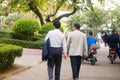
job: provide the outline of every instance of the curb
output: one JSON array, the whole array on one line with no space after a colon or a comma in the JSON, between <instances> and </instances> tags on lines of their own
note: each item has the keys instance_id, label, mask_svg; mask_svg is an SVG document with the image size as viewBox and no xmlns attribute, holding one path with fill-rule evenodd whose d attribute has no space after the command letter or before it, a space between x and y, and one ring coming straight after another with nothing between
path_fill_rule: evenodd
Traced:
<instances>
[{"instance_id":1,"label":"curb","mask_svg":"<svg viewBox=\"0 0 120 80\"><path fill-rule=\"evenodd\" d=\"M2 80L9 77L20 73L24 71L29 69L38 64L41 64L42 62L43 61L36 63L30 66L20 69L17 70L6 75L0 77L0 80Z\"/></svg>"}]
</instances>

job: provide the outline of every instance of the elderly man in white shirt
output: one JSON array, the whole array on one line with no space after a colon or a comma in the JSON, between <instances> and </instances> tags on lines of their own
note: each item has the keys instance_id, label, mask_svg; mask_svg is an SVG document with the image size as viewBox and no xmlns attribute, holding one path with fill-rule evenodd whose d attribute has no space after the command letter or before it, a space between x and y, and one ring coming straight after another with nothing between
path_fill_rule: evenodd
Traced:
<instances>
[{"instance_id":1,"label":"elderly man in white shirt","mask_svg":"<svg viewBox=\"0 0 120 80\"><path fill-rule=\"evenodd\" d=\"M53 69L55 65L55 80L60 80L60 72L61 68L62 56L62 51L64 53L64 57L65 56L67 52L66 41L64 34L59 30L59 29L61 25L59 21L55 21L53 22L54 30L49 31L47 35L46 36L45 40L50 39L51 48L52 52L52 59L48 59L48 70L49 80L53 80Z\"/></svg>"},{"instance_id":2,"label":"elderly man in white shirt","mask_svg":"<svg viewBox=\"0 0 120 80\"><path fill-rule=\"evenodd\" d=\"M83 55L87 56L88 54L87 55L88 50L87 43L87 39L85 34L81 32L80 32L79 28L80 30L80 25L76 23L75 23L72 29L73 29L73 32L72 32L68 34L67 47L67 52L70 57L71 64L73 76L73 80L78 80L79 76L79 74L81 63L81 59Z\"/></svg>"}]
</instances>

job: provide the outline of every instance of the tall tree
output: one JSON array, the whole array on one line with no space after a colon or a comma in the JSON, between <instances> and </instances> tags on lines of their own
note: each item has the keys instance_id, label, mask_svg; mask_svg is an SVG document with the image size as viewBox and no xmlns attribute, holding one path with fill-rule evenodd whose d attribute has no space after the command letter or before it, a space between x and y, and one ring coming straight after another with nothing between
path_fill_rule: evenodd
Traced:
<instances>
[{"instance_id":1,"label":"tall tree","mask_svg":"<svg viewBox=\"0 0 120 80\"><path fill-rule=\"evenodd\" d=\"M91 1L92 0L0 0L1 4L3 1L5 1L9 2L9 4L13 10L14 9L26 11L33 11L38 17L40 21L41 25L42 25L46 22L44 21L51 22L49 21L59 20L63 18L64 17L68 17L73 14L79 9L80 9L79 5L77 4L84 4L91 9L93 9ZM67 11L68 9L72 11L69 13L64 14L57 17L55 17L58 11L62 9L66 10L66 9L65 9L66 7L65 6L67 5ZM103 1L105 0L100 0ZM63 7L64 7L65 7L64 9ZM51 10L52 9L54 10Z\"/></svg>"},{"instance_id":2,"label":"tall tree","mask_svg":"<svg viewBox=\"0 0 120 80\"><path fill-rule=\"evenodd\" d=\"M98 30L98 27L99 29L101 25L106 24L107 20L106 15L107 17L107 12L98 8L94 8L94 10L92 11L87 11L86 15L85 16L85 24L89 26L88 27L92 28L96 31L95 34Z\"/></svg>"},{"instance_id":3,"label":"tall tree","mask_svg":"<svg viewBox=\"0 0 120 80\"><path fill-rule=\"evenodd\" d=\"M111 26L112 28L113 29L120 30L120 7L119 6L113 11L111 11L111 15L109 16L111 16L110 20L112 21L109 21L113 24Z\"/></svg>"}]
</instances>

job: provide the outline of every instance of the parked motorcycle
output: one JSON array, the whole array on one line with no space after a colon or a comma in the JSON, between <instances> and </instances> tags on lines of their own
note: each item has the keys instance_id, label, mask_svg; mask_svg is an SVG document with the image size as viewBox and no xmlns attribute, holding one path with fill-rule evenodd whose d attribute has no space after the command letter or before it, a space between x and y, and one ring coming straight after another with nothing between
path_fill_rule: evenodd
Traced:
<instances>
[{"instance_id":1,"label":"parked motorcycle","mask_svg":"<svg viewBox=\"0 0 120 80\"><path fill-rule=\"evenodd\" d=\"M114 48L110 48L109 57L110 62L111 60L111 64L114 64L117 54L116 56L116 49Z\"/></svg>"}]
</instances>

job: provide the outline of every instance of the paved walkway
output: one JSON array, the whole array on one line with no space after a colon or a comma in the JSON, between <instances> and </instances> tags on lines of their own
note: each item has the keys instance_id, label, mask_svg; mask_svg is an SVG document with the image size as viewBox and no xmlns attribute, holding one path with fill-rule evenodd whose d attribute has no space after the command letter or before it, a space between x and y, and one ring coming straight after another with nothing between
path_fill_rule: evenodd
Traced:
<instances>
[{"instance_id":1,"label":"paved walkway","mask_svg":"<svg viewBox=\"0 0 120 80\"><path fill-rule=\"evenodd\" d=\"M17 57L14 63L15 64L22 65L23 66L27 66L25 67L30 66L32 66L41 62L41 50L37 49L30 49L25 48L23 49L23 53L22 57L18 58Z\"/></svg>"},{"instance_id":2,"label":"paved walkway","mask_svg":"<svg viewBox=\"0 0 120 80\"><path fill-rule=\"evenodd\" d=\"M82 65L81 70L79 78L80 76L80 79L78 80L120 80L120 62L119 64L120 60L118 59L117 59L115 64L110 64L110 61L106 58L108 54L108 48L103 47L99 50L98 51L98 61L96 65L94 66L90 65L88 62L84 62ZM36 64L32 67L31 68L20 73L12 76L5 79L3 80L48 80L47 71L47 67L46 62L41 62L43 63ZM66 60L63 59L61 74L61 80L72 80L72 76L70 64L69 58ZM35 58L37 60L34 62L38 61L39 63L40 56L38 53L38 55L36 54L38 57ZM31 62L34 58L29 58L31 59L23 60L27 62L28 61L29 63L29 61ZM33 56L34 57L33 54L31 57Z\"/></svg>"}]
</instances>

